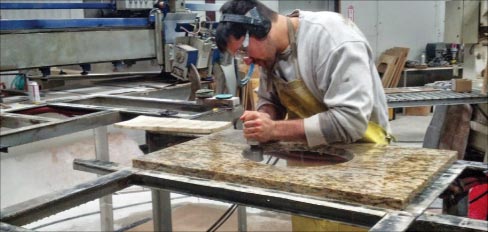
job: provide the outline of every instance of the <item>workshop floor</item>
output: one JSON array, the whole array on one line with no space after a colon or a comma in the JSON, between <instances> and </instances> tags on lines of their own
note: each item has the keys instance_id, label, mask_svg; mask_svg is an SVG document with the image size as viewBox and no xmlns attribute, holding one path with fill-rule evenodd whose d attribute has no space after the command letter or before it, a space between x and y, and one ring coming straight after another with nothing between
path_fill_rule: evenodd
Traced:
<instances>
[{"instance_id":1,"label":"workshop floor","mask_svg":"<svg viewBox=\"0 0 488 232\"><path fill-rule=\"evenodd\" d=\"M2 155L1 170L2 203L1 208L41 195L86 181L96 176L72 170L71 162L73 158L93 159L94 153L91 131L84 131L60 138L43 141L17 147L6 155ZM149 190L136 186L123 190L113 195L114 223L116 231L152 231L151 194ZM173 226L175 231L198 231L207 230L223 213L231 204L176 194L172 194ZM96 200L30 224L24 227L41 231L99 231L99 204ZM398 141L393 145L413 147L421 147L425 132L432 116L407 116L397 115L396 119L391 122L392 130ZM137 155L142 155L136 146L144 140L143 134L132 131L116 129L109 127L109 133L110 152L112 160L128 164L131 158ZM248 231L291 231L290 215L278 213L251 208L247 208L248 218ZM237 217L235 212L232 217L221 227L219 231L237 231ZM131 157L124 157L128 150L133 152Z\"/></svg>"}]
</instances>

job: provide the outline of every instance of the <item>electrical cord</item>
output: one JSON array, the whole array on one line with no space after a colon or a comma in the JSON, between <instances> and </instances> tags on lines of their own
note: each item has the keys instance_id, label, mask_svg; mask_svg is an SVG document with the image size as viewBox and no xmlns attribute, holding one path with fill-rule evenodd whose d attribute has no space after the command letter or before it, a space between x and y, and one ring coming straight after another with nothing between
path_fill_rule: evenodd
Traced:
<instances>
[{"instance_id":1,"label":"electrical cord","mask_svg":"<svg viewBox=\"0 0 488 232\"><path fill-rule=\"evenodd\" d=\"M247 85L251 78L254 71L254 63L251 63L248 71L246 75L240 82L241 86L243 86Z\"/></svg>"},{"instance_id":2,"label":"electrical cord","mask_svg":"<svg viewBox=\"0 0 488 232\"><path fill-rule=\"evenodd\" d=\"M235 211L237 209L238 205L236 204L232 204L220 218L216 221L212 225L207 231L208 232L214 232L222 226L230 217ZM276 165L280 158L276 157L275 161L271 164L272 166ZM270 156L267 161L266 164L269 164L273 156L270 155Z\"/></svg>"},{"instance_id":3,"label":"electrical cord","mask_svg":"<svg viewBox=\"0 0 488 232\"><path fill-rule=\"evenodd\" d=\"M237 204L232 204L227 210L207 231L208 232L214 232L224 224L230 217L235 211L236 210L238 206Z\"/></svg>"},{"instance_id":4,"label":"electrical cord","mask_svg":"<svg viewBox=\"0 0 488 232\"><path fill-rule=\"evenodd\" d=\"M20 90L24 90L25 82L25 77L22 75L16 75L14 79L11 83L10 88L13 89Z\"/></svg>"}]
</instances>

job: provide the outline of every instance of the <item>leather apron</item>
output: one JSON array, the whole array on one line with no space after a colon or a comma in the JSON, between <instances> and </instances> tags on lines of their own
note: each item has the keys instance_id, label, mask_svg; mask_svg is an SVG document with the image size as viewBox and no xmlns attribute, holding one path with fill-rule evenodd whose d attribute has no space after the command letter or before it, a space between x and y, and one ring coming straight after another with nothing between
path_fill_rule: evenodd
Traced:
<instances>
[{"instance_id":1,"label":"leather apron","mask_svg":"<svg viewBox=\"0 0 488 232\"><path fill-rule=\"evenodd\" d=\"M299 69L297 58L297 47L295 35L295 30L289 18L287 18L288 28L288 35L290 43L291 53L294 64L296 79L288 82L278 77L275 73L278 61L272 70L267 71L268 80L273 84L275 88L281 103L288 110L288 119L306 118L321 112L327 111L328 107L322 102L315 98L303 81ZM380 144L389 144L390 140L390 137L384 129L379 125L370 121L363 137L357 142L364 142Z\"/></svg>"}]
</instances>

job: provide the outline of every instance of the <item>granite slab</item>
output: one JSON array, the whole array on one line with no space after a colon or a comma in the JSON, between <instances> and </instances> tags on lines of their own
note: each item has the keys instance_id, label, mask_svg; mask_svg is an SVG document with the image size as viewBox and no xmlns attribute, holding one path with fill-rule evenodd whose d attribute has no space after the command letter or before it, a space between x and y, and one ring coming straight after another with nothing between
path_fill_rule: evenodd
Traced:
<instances>
[{"instance_id":1,"label":"granite slab","mask_svg":"<svg viewBox=\"0 0 488 232\"><path fill-rule=\"evenodd\" d=\"M137 168L191 176L252 186L338 200L366 205L399 210L404 209L413 197L420 192L439 174L457 159L455 151L389 146L369 144L359 144L324 146L310 148L303 144L291 143L272 143L262 146L264 157L262 162L253 161L244 157L249 148L240 130L227 129L216 133L183 143L134 159L133 166ZM319 152L321 157L333 157L322 162L314 156L307 154L311 152ZM272 165L264 163L269 159L273 164L277 157L281 158L277 165ZM288 157L290 150L294 154L294 158Z\"/></svg>"},{"instance_id":2,"label":"granite slab","mask_svg":"<svg viewBox=\"0 0 488 232\"><path fill-rule=\"evenodd\" d=\"M132 129L136 129L150 131L154 132L175 133L207 134L210 134L231 127L231 122L217 121L213 121L193 120L177 118L151 117L149 116L138 116L136 118L114 124L116 127Z\"/></svg>"}]
</instances>

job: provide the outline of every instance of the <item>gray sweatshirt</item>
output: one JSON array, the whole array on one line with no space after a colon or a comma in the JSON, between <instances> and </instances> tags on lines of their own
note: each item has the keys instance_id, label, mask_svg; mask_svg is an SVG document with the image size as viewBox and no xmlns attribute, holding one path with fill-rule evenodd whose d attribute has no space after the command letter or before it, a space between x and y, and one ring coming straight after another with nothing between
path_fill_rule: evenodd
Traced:
<instances>
[{"instance_id":1,"label":"gray sweatshirt","mask_svg":"<svg viewBox=\"0 0 488 232\"><path fill-rule=\"evenodd\" d=\"M369 121L375 122L384 128L387 132L391 132L388 119L386 99L380 78L376 69L371 49L365 37L353 22L336 13L330 12L318 12L296 11L290 16L299 16L299 26L296 34L298 55L299 70L305 84L315 97L322 100L329 110L304 119L304 124L307 141L310 146L334 143L351 143L363 137ZM273 104L281 111L286 111L279 102L276 92L267 89L267 75L262 71L260 80L258 108L265 104ZM277 75L288 81L295 79L295 72L290 50L288 49L279 56Z\"/></svg>"}]
</instances>

